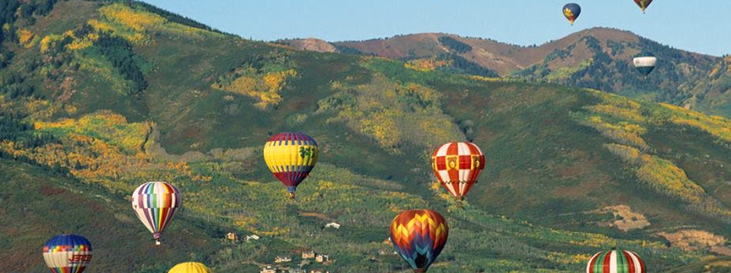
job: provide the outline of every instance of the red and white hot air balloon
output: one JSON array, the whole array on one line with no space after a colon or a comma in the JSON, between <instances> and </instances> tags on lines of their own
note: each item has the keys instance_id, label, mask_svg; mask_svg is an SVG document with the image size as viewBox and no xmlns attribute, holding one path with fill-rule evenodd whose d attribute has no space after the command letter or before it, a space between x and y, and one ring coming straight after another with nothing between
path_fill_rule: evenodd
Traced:
<instances>
[{"instance_id":1,"label":"red and white hot air balloon","mask_svg":"<svg viewBox=\"0 0 731 273\"><path fill-rule=\"evenodd\" d=\"M469 142L452 142L443 145L436 149L432 157L432 168L439 182L454 196L462 200L465 194L470 190L474 183L476 183L480 173L485 168L485 159L484 155L478 146Z\"/></svg>"}]
</instances>

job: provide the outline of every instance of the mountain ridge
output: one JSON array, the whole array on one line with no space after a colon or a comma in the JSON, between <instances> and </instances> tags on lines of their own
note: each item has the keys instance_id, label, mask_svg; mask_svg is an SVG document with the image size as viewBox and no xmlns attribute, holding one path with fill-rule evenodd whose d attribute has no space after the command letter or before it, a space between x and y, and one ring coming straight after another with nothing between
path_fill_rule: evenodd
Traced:
<instances>
[{"instance_id":1,"label":"mountain ridge","mask_svg":"<svg viewBox=\"0 0 731 273\"><path fill-rule=\"evenodd\" d=\"M414 66L424 69L434 69L492 77L498 76L533 81L543 81L596 89L635 98L668 103L700 110L710 114L727 116L731 115L729 100L726 96L728 75L709 76L715 67L723 64L723 58L673 48L653 41L628 31L611 28L595 27L573 33L559 39L550 41L538 46L520 46L503 43L490 39L463 37L446 33L429 33L400 35L383 39L335 42L330 43L344 53L374 55L412 62ZM632 57L650 52L661 58L654 73L645 78L635 72L632 66ZM719 84L710 87L705 84L708 77ZM283 40L284 44L295 42ZM448 43L456 47L451 49Z\"/></svg>"}]
</instances>

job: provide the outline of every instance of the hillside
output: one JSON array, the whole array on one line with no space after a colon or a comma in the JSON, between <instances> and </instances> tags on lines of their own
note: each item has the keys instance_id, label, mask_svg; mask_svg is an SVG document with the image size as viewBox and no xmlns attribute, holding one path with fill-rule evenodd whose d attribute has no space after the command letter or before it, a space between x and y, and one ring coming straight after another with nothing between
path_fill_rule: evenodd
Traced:
<instances>
[{"instance_id":1,"label":"hillside","mask_svg":"<svg viewBox=\"0 0 731 273\"><path fill-rule=\"evenodd\" d=\"M126 200L94 185L85 185L56 173L36 167L0 158L0 178L3 182L4 191L0 192L0 199L4 204L0 210L0 243L3 247L0 253L4 272L47 272L40 249L45 241L59 234L71 232L83 235L91 241L94 248L93 272L162 272L178 262L183 262L192 257L208 257L222 247L215 238L220 233L215 226L189 217L183 212L167 232L163 248L156 248L148 232L129 211L130 205ZM143 257L137 254L144 251Z\"/></svg>"},{"instance_id":2,"label":"hillside","mask_svg":"<svg viewBox=\"0 0 731 273\"><path fill-rule=\"evenodd\" d=\"M330 43L342 52L379 56L407 61L417 67L485 76L498 76L535 81L542 81L595 89L651 101L669 103L712 114L730 116L728 99L721 95L729 88L726 80L717 80L719 76L715 68L724 65L720 58L674 49L626 31L606 28L592 28L537 46L522 47L486 39L461 37L453 34L433 33L402 35L386 39L359 41L336 42ZM661 59L657 69L646 79L634 70L631 60L635 55L649 52ZM310 50L301 46L299 40L282 41L299 49ZM709 86L714 79L719 85Z\"/></svg>"},{"instance_id":3,"label":"hillside","mask_svg":"<svg viewBox=\"0 0 731 273\"><path fill-rule=\"evenodd\" d=\"M182 258L204 261L217 272L255 272L281 254L295 257L295 261L278 266L297 267L302 250L330 254L331 262L305 265L308 270L323 268L339 272L406 272L404 265L386 242L389 222L401 209L430 208L440 211L450 224L450 240L431 272L576 272L583 269L591 253L616 246L637 251L655 271L723 263L731 230L730 172L731 156L730 121L670 105L637 101L597 91L543 83L529 83L429 69L429 65L359 55L300 51L280 44L253 42L217 32L189 20L137 3L71 0L55 3L48 13L15 18L7 28L23 35L5 40L3 47L13 53L0 73L0 158L0 166L12 181L26 174L37 174L31 185L13 181L11 192L2 192L2 201L31 197L46 200L34 190L45 185L88 188L95 196L76 195L80 199L107 198L110 214L134 218L124 198L143 181L162 180L174 183L184 194L184 212L171 226L170 258L162 262L151 256L138 257L134 251L102 243L95 247L126 259L101 260L86 272L101 272L134 264L127 272L157 272ZM261 155L263 144L273 133L298 130L314 137L322 149L318 164L292 201L286 199L284 187L270 175ZM428 157L437 145L451 140L473 140L486 154L487 168L461 208L433 181ZM96 225L123 222L111 228L127 242L148 242L149 235L139 223L127 223L113 217L102 218L78 217L78 225L44 229L38 238L0 237L0 243L22 249L28 263L16 264L7 252L0 252L0 265L14 272L36 272L42 265L33 249L57 229L71 229L107 240L102 233L85 232ZM29 206L40 214L31 223L53 226L57 219L41 202ZM230 230L242 235L258 234L261 240L226 244L221 237ZM90 214L88 208L58 201L57 206L81 216ZM0 210L0 221L7 222L17 217ZM341 229L324 229L325 223L340 222ZM202 242L193 256L190 242ZM193 235L180 235L187 228Z\"/></svg>"},{"instance_id":4,"label":"hillside","mask_svg":"<svg viewBox=\"0 0 731 273\"><path fill-rule=\"evenodd\" d=\"M707 76L702 77L693 83L688 83L685 88L692 88L691 93L700 94L688 101L690 107L709 114L724 116L731 116L731 105L730 101L731 89L731 57L726 57L724 60L718 61L711 71L707 73Z\"/></svg>"}]
</instances>

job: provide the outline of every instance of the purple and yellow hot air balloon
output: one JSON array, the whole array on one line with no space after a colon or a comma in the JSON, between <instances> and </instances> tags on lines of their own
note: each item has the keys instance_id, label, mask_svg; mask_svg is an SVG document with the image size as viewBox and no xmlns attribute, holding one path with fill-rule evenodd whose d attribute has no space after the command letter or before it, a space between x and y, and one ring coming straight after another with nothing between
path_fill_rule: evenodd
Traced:
<instances>
[{"instance_id":1,"label":"purple and yellow hot air balloon","mask_svg":"<svg viewBox=\"0 0 731 273\"><path fill-rule=\"evenodd\" d=\"M176 211L182 204L182 199L179 190L171 184L164 182L148 182L138 187L132 194L132 205L137 216L153 235L153 239L156 241L156 245L160 245L161 234L173 218Z\"/></svg>"},{"instance_id":2,"label":"purple and yellow hot air balloon","mask_svg":"<svg viewBox=\"0 0 731 273\"><path fill-rule=\"evenodd\" d=\"M589 273L646 273L645 265L642 259L634 252L621 250L611 250L607 251L599 252L592 256L588 262L586 272Z\"/></svg>"},{"instance_id":3,"label":"purple and yellow hot air balloon","mask_svg":"<svg viewBox=\"0 0 731 273\"><path fill-rule=\"evenodd\" d=\"M313 138L307 135L300 133L280 133L270 138L265 145L263 152L265 161L270 170L276 178L280 180L287 188L290 198L294 198L297 186L307 177L314 167L318 158L318 148L317 144Z\"/></svg>"},{"instance_id":4,"label":"purple and yellow hot air balloon","mask_svg":"<svg viewBox=\"0 0 731 273\"><path fill-rule=\"evenodd\" d=\"M92 247L90 242L84 237L72 234L63 234L55 237L47 241L43 247L43 257L51 272L58 273L80 273L84 271L87 265L91 262L92 256Z\"/></svg>"},{"instance_id":5,"label":"purple and yellow hot air balloon","mask_svg":"<svg viewBox=\"0 0 731 273\"><path fill-rule=\"evenodd\" d=\"M391 236L391 240L397 253L411 266L414 272L421 273L426 272L430 266L441 252L447 241L449 228L443 216L436 212L431 210L421 209L423 210L408 210L401 213L393 219L390 230Z\"/></svg>"}]
</instances>

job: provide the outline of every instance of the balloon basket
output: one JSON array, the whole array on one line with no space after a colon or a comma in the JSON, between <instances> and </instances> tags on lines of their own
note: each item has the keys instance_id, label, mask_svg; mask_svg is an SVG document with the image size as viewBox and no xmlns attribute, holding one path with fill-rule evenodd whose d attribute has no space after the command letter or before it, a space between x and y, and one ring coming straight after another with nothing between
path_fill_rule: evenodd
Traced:
<instances>
[{"instance_id":1,"label":"balloon basket","mask_svg":"<svg viewBox=\"0 0 731 273\"><path fill-rule=\"evenodd\" d=\"M158 240L155 240L155 244L156 246L160 246L161 244L162 243Z\"/></svg>"}]
</instances>

